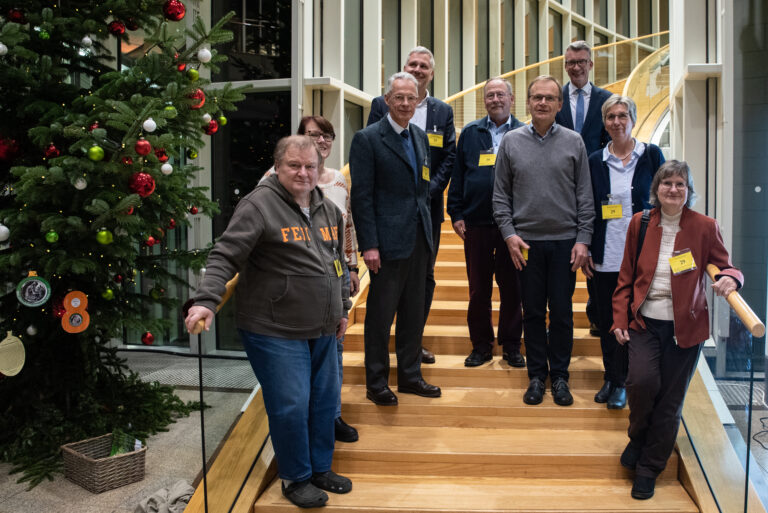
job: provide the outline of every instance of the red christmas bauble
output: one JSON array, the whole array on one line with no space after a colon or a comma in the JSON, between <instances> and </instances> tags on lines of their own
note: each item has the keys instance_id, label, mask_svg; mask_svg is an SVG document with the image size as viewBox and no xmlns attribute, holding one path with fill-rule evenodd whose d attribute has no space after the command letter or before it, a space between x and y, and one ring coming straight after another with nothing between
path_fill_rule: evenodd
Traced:
<instances>
[{"instance_id":1,"label":"red christmas bauble","mask_svg":"<svg viewBox=\"0 0 768 513\"><path fill-rule=\"evenodd\" d=\"M168 161L169 157L166 152L164 148L156 148L154 152L159 162L164 163Z\"/></svg>"},{"instance_id":2,"label":"red christmas bauble","mask_svg":"<svg viewBox=\"0 0 768 513\"><path fill-rule=\"evenodd\" d=\"M62 318L66 312L63 302L63 298L60 297L53 300L52 305L52 312L54 316L58 318Z\"/></svg>"},{"instance_id":3,"label":"red christmas bauble","mask_svg":"<svg viewBox=\"0 0 768 513\"><path fill-rule=\"evenodd\" d=\"M108 23L108 30L112 35L119 36L124 34L126 30L126 25L122 21L116 20Z\"/></svg>"},{"instance_id":4,"label":"red christmas bauble","mask_svg":"<svg viewBox=\"0 0 768 513\"><path fill-rule=\"evenodd\" d=\"M122 283L123 279L123 276L120 274L116 274L113 279L116 283Z\"/></svg>"},{"instance_id":5,"label":"red christmas bauble","mask_svg":"<svg viewBox=\"0 0 768 513\"><path fill-rule=\"evenodd\" d=\"M211 120L208 124L203 127L204 130L207 135L211 135L215 134L218 130L219 126L217 121L215 120Z\"/></svg>"},{"instance_id":6,"label":"red christmas bauble","mask_svg":"<svg viewBox=\"0 0 768 513\"><path fill-rule=\"evenodd\" d=\"M196 89L194 92L189 94L188 98L198 101L193 103L190 107L190 109L197 110L204 106L205 102L205 95L202 89Z\"/></svg>"},{"instance_id":7,"label":"red christmas bauble","mask_svg":"<svg viewBox=\"0 0 768 513\"><path fill-rule=\"evenodd\" d=\"M189 211L192 215L196 215L198 212L198 208L196 206L192 206L189 210Z\"/></svg>"},{"instance_id":8,"label":"red christmas bauble","mask_svg":"<svg viewBox=\"0 0 768 513\"><path fill-rule=\"evenodd\" d=\"M7 17L9 21L17 23L22 24L26 23L26 19L24 13L21 9L13 8L8 11Z\"/></svg>"},{"instance_id":9,"label":"red christmas bauble","mask_svg":"<svg viewBox=\"0 0 768 513\"><path fill-rule=\"evenodd\" d=\"M154 179L150 174L143 172L136 172L130 177L129 187L131 191L142 197L146 197L150 195L154 192L156 184Z\"/></svg>"},{"instance_id":10,"label":"red christmas bauble","mask_svg":"<svg viewBox=\"0 0 768 513\"><path fill-rule=\"evenodd\" d=\"M184 18L186 10L185 5L179 0L167 0L163 6L163 13L166 18L171 21L179 21Z\"/></svg>"},{"instance_id":11,"label":"red christmas bauble","mask_svg":"<svg viewBox=\"0 0 768 513\"><path fill-rule=\"evenodd\" d=\"M125 165L131 165L133 164L133 160L130 156L126 156L122 158L122 163Z\"/></svg>"},{"instance_id":12,"label":"red christmas bauble","mask_svg":"<svg viewBox=\"0 0 768 513\"><path fill-rule=\"evenodd\" d=\"M158 241L153 236L149 236L146 241L146 245L150 247L154 246Z\"/></svg>"},{"instance_id":13,"label":"red christmas bauble","mask_svg":"<svg viewBox=\"0 0 768 513\"><path fill-rule=\"evenodd\" d=\"M135 143L134 150L140 155L145 156L149 154L152 150L151 144L145 139L141 138Z\"/></svg>"},{"instance_id":14,"label":"red christmas bauble","mask_svg":"<svg viewBox=\"0 0 768 513\"><path fill-rule=\"evenodd\" d=\"M52 143L45 149L44 154L44 156L49 159L54 158L60 156L61 153L59 149Z\"/></svg>"},{"instance_id":15,"label":"red christmas bauble","mask_svg":"<svg viewBox=\"0 0 768 513\"><path fill-rule=\"evenodd\" d=\"M134 207L132 206L125 211L126 216L127 215L132 215L134 211Z\"/></svg>"},{"instance_id":16,"label":"red christmas bauble","mask_svg":"<svg viewBox=\"0 0 768 513\"><path fill-rule=\"evenodd\" d=\"M177 65L177 70L181 72L185 71L186 67L186 63L180 63L178 64Z\"/></svg>"},{"instance_id":17,"label":"red christmas bauble","mask_svg":"<svg viewBox=\"0 0 768 513\"><path fill-rule=\"evenodd\" d=\"M125 23L126 28L129 30L133 31L138 30L139 26L137 21L133 18L128 18Z\"/></svg>"},{"instance_id":18,"label":"red christmas bauble","mask_svg":"<svg viewBox=\"0 0 768 513\"><path fill-rule=\"evenodd\" d=\"M98 121L94 121L89 127L89 131L91 131L91 132L96 129L99 128L99 123Z\"/></svg>"},{"instance_id":19,"label":"red christmas bauble","mask_svg":"<svg viewBox=\"0 0 768 513\"><path fill-rule=\"evenodd\" d=\"M150 332L146 332L141 336L141 340L144 345L152 345L155 339L154 335Z\"/></svg>"},{"instance_id":20,"label":"red christmas bauble","mask_svg":"<svg viewBox=\"0 0 768 513\"><path fill-rule=\"evenodd\" d=\"M0 161L9 161L16 157L19 151L19 146L16 140L8 138L0 138Z\"/></svg>"},{"instance_id":21,"label":"red christmas bauble","mask_svg":"<svg viewBox=\"0 0 768 513\"><path fill-rule=\"evenodd\" d=\"M174 229L176 227L176 223L174 219L172 217L169 221L167 229L168 227L169 231L170 229Z\"/></svg>"}]
</instances>

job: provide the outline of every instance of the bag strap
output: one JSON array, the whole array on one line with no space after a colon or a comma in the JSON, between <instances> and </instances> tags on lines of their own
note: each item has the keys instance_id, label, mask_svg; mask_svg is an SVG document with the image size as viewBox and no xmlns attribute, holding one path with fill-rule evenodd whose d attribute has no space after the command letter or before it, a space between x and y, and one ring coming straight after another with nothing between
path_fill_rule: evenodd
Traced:
<instances>
[{"instance_id":1,"label":"bag strap","mask_svg":"<svg viewBox=\"0 0 768 513\"><path fill-rule=\"evenodd\" d=\"M650 218L650 209L644 209L641 220L640 230L638 236L638 242L636 256L636 262L639 258L644 241L645 236L647 228Z\"/></svg>"}]
</instances>

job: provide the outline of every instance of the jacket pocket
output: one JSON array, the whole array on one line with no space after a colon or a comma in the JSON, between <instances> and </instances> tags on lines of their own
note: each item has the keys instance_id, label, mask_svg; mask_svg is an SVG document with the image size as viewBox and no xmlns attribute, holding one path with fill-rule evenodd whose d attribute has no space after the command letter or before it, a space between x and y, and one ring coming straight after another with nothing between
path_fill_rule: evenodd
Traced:
<instances>
[{"instance_id":1,"label":"jacket pocket","mask_svg":"<svg viewBox=\"0 0 768 513\"><path fill-rule=\"evenodd\" d=\"M328 315L331 299L329 277L325 276L310 276L290 275L285 277L285 287L281 294L274 298L270 298L270 305L274 322L282 325L297 328L315 328L323 325Z\"/></svg>"}]
</instances>

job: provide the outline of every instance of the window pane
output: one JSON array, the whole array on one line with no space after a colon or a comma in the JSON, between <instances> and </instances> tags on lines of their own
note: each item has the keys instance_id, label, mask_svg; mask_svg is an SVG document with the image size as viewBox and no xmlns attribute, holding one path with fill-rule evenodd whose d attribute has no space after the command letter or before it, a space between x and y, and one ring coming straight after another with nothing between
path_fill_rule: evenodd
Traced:
<instances>
[{"instance_id":1,"label":"window pane","mask_svg":"<svg viewBox=\"0 0 768 513\"><path fill-rule=\"evenodd\" d=\"M399 0L382 0L382 61L383 65L382 88L382 93L386 85L387 78L400 70L400 45Z\"/></svg>"},{"instance_id":2,"label":"window pane","mask_svg":"<svg viewBox=\"0 0 768 513\"><path fill-rule=\"evenodd\" d=\"M462 0L450 0L449 7L449 46L449 60L448 81L449 95L454 94L462 90Z\"/></svg>"},{"instance_id":3,"label":"window pane","mask_svg":"<svg viewBox=\"0 0 768 513\"><path fill-rule=\"evenodd\" d=\"M608 23L608 19L607 0L593 0L593 20L597 23L606 28Z\"/></svg>"},{"instance_id":4,"label":"window pane","mask_svg":"<svg viewBox=\"0 0 768 513\"><path fill-rule=\"evenodd\" d=\"M343 32L344 42L344 82L360 89L362 85L362 64L361 60L362 56L362 32L361 28L362 10L362 0L345 0L344 7L344 13L345 23Z\"/></svg>"},{"instance_id":5,"label":"window pane","mask_svg":"<svg viewBox=\"0 0 768 513\"><path fill-rule=\"evenodd\" d=\"M585 0L572 0L571 6L572 5L573 11L580 15L583 16L585 15Z\"/></svg>"},{"instance_id":6,"label":"window pane","mask_svg":"<svg viewBox=\"0 0 768 513\"><path fill-rule=\"evenodd\" d=\"M344 162L349 162L349 151L352 139L355 133L363 128L363 107L345 100L344 103L344 133L343 150Z\"/></svg>"},{"instance_id":7,"label":"window pane","mask_svg":"<svg viewBox=\"0 0 768 513\"><path fill-rule=\"evenodd\" d=\"M489 57L488 4L488 0L478 0L476 4L476 28L475 32L476 40L476 67L475 80L477 83L489 79Z\"/></svg>"},{"instance_id":8,"label":"window pane","mask_svg":"<svg viewBox=\"0 0 768 513\"><path fill-rule=\"evenodd\" d=\"M586 30L584 26L576 22L572 22L571 41L585 40Z\"/></svg>"},{"instance_id":9,"label":"window pane","mask_svg":"<svg viewBox=\"0 0 768 513\"><path fill-rule=\"evenodd\" d=\"M593 52L594 72L594 76L595 84L599 86L607 85L609 77L609 67L613 50L611 47L607 49L598 49ZM608 43L608 36L595 31L594 36L594 46L597 47Z\"/></svg>"},{"instance_id":10,"label":"window pane","mask_svg":"<svg viewBox=\"0 0 768 513\"><path fill-rule=\"evenodd\" d=\"M651 34L652 32L652 0L637 0L637 14L638 34L639 36Z\"/></svg>"},{"instance_id":11,"label":"window pane","mask_svg":"<svg viewBox=\"0 0 768 513\"><path fill-rule=\"evenodd\" d=\"M616 12L615 11L616 19L615 18L616 25L616 31L625 36L629 36L630 17L629 4L629 0L616 0L615 6Z\"/></svg>"},{"instance_id":12,"label":"window pane","mask_svg":"<svg viewBox=\"0 0 768 513\"><path fill-rule=\"evenodd\" d=\"M502 0L501 8L502 12L501 23L501 54L502 58L501 69L502 73L515 70L514 55L514 35L515 31L514 18L514 0Z\"/></svg>"},{"instance_id":13,"label":"window pane","mask_svg":"<svg viewBox=\"0 0 768 513\"><path fill-rule=\"evenodd\" d=\"M561 56L563 52L562 29L562 15L554 10L550 10L548 14L548 47L549 45L548 57L551 58ZM549 73L556 78L562 83L564 69L562 63L550 66Z\"/></svg>"},{"instance_id":14,"label":"window pane","mask_svg":"<svg viewBox=\"0 0 768 513\"><path fill-rule=\"evenodd\" d=\"M526 0L525 7L525 31L526 35L525 39L526 43L525 52L525 64L528 65L539 61L538 56L538 0Z\"/></svg>"},{"instance_id":15,"label":"window pane","mask_svg":"<svg viewBox=\"0 0 768 513\"><path fill-rule=\"evenodd\" d=\"M418 2L417 38L417 43L419 46L423 46L433 51L433 0L422 0Z\"/></svg>"}]
</instances>

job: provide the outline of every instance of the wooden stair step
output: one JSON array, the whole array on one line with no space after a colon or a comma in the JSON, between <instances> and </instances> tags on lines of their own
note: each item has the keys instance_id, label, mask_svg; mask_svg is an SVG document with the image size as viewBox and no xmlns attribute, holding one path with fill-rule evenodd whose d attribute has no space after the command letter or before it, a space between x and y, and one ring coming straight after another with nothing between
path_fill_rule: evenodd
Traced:
<instances>
[{"instance_id":1,"label":"wooden stair step","mask_svg":"<svg viewBox=\"0 0 768 513\"><path fill-rule=\"evenodd\" d=\"M555 429L543 427L503 428L408 426L358 424L359 440L354 443L337 442L334 454L333 468L338 474L350 473L459 476L538 477L547 478L553 475L598 478L630 478L630 472L619 464L619 458L628 441L626 433L618 430L580 429ZM677 479L677 458L676 453L659 479Z\"/></svg>"},{"instance_id":2,"label":"wooden stair step","mask_svg":"<svg viewBox=\"0 0 768 513\"><path fill-rule=\"evenodd\" d=\"M436 280L436 285L433 298L435 300L468 300L469 296L469 289L466 277L463 279L450 279ZM577 282L573 298L574 303L586 303L588 296L586 286L586 282ZM499 301L498 285L493 281L492 300Z\"/></svg>"},{"instance_id":3,"label":"wooden stair step","mask_svg":"<svg viewBox=\"0 0 768 513\"><path fill-rule=\"evenodd\" d=\"M661 511L687 513L698 512L696 506L680 484L674 481L660 481L657 485L654 498L642 501L630 499L631 479L557 479L482 477L458 477L454 478L384 474L375 475L355 473L346 475L354 482L351 493L341 495L331 494L324 511L338 511L346 513L394 512L411 513L451 513L474 512L493 513L556 512L575 513L624 511L638 513L657 513ZM280 480L275 480L254 505L253 513L296 511L296 507L281 495Z\"/></svg>"},{"instance_id":4,"label":"wooden stair step","mask_svg":"<svg viewBox=\"0 0 768 513\"><path fill-rule=\"evenodd\" d=\"M438 355L449 354L467 356L472 349L468 328L465 322L464 326L454 325L426 325L422 339L423 345ZM601 356L601 351L599 338L592 336L587 328L574 328L574 339L573 356ZM364 325L356 323L349 327L345 335L345 351L363 351L364 345ZM390 352L394 352L394 327L390 336ZM499 356L503 353L500 347L494 346L493 353ZM525 354L524 343L521 351Z\"/></svg>"},{"instance_id":5,"label":"wooden stair step","mask_svg":"<svg viewBox=\"0 0 768 513\"><path fill-rule=\"evenodd\" d=\"M466 265L464 261L444 261L441 257L441 248L438 253L438 258L435 264L435 280L450 279L466 279ZM579 269L576 273L576 281L577 283L585 281L585 276Z\"/></svg>"},{"instance_id":6,"label":"wooden stair step","mask_svg":"<svg viewBox=\"0 0 768 513\"><path fill-rule=\"evenodd\" d=\"M522 400L525 388L503 390L479 388L442 387L442 397L428 400L412 394L402 394L393 389L400 400L398 406L383 408L366 399L366 389L364 385L342 385L342 413L345 420L352 425L364 424L468 427L492 427L496 428L549 426L558 429L613 429L625 432L628 424L628 409L608 410L605 405L594 402L595 390L572 390L574 405L565 408L555 405L550 394L546 394L542 404L535 406L525 405Z\"/></svg>"}]
</instances>

